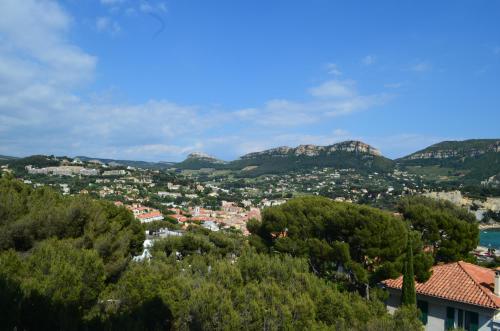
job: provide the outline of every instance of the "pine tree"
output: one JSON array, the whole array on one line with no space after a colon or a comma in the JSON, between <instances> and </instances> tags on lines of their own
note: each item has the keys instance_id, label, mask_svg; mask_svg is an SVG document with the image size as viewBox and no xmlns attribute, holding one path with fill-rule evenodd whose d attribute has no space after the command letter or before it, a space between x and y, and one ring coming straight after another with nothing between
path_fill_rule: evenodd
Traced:
<instances>
[{"instance_id":1,"label":"pine tree","mask_svg":"<svg viewBox=\"0 0 500 331\"><path fill-rule=\"evenodd\" d=\"M406 256L404 264L403 276L402 295L402 305L416 305L416 298L415 281L413 265L413 258L412 243L409 235L408 240L406 251Z\"/></svg>"}]
</instances>

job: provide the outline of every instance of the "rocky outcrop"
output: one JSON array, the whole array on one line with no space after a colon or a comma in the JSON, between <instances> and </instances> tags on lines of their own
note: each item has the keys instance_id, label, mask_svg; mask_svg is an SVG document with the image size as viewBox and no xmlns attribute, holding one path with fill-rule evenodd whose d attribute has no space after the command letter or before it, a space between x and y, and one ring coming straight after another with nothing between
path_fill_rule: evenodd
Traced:
<instances>
[{"instance_id":1,"label":"rocky outcrop","mask_svg":"<svg viewBox=\"0 0 500 331\"><path fill-rule=\"evenodd\" d=\"M500 140L490 142L483 146L479 147L475 145L467 145L469 144L460 145L459 142L446 142L434 145L422 151L410 155L405 158L409 160L428 159L444 159L451 158L476 157L490 152L499 153L500 151ZM445 148L439 147L444 144L453 144L456 146Z\"/></svg>"},{"instance_id":2,"label":"rocky outcrop","mask_svg":"<svg viewBox=\"0 0 500 331\"><path fill-rule=\"evenodd\" d=\"M208 154L200 152L193 152L188 155L186 160L198 160L212 163L219 164L223 164L227 162L218 159Z\"/></svg>"},{"instance_id":3,"label":"rocky outcrop","mask_svg":"<svg viewBox=\"0 0 500 331\"><path fill-rule=\"evenodd\" d=\"M376 156L381 156L380 151L367 144L360 141L346 141L328 146L306 145L300 145L295 148L284 146L259 152L250 153L241 157L241 159L250 159L265 156L277 157L296 156L300 156L315 157L323 154L328 155L338 152L347 152L359 154L364 154Z\"/></svg>"}]
</instances>

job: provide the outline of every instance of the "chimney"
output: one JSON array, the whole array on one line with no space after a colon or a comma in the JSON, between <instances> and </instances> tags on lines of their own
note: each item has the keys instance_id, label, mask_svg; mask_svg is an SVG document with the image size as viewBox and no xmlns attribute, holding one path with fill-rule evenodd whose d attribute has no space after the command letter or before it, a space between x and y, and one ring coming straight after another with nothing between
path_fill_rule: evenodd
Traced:
<instances>
[{"instance_id":1,"label":"chimney","mask_svg":"<svg viewBox=\"0 0 500 331\"><path fill-rule=\"evenodd\" d=\"M500 270L498 269L495 270L494 287L494 293L496 296L500 296Z\"/></svg>"}]
</instances>

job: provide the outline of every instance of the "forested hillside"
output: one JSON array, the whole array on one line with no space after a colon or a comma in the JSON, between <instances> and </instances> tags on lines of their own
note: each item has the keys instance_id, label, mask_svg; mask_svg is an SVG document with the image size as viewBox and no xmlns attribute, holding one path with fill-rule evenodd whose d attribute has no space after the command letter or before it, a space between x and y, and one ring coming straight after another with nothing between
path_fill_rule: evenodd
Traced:
<instances>
[{"instance_id":1,"label":"forested hillside","mask_svg":"<svg viewBox=\"0 0 500 331\"><path fill-rule=\"evenodd\" d=\"M251 221L249 227L253 234L248 238L235 231L211 232L193 224L183 232L183 236L157 240L151 250L152 259L137 263L130 258L142 251L144 229L125 208L79 196L64 197L48 188L33 189L10 176L0 178L0 325L7 330L170 330L421 330L416 308L405 307L392 316L387 313L383 303L385 295L376 285L379 279L400 275L406 244L409 237L415 252L416 278L425 279L436 256L423 252L422 246L435 238L422 238L407 226L414 214L414 209L407 220L376 209L317 197L294 199L282 206L265 209L262 222ZM445 216L448 227L468 220L467 214L434 215L438 229L444 225L438 219ZM459 247L448 259L467 257L468 253ZM471 231L463 228L473 241L478 235L471 226ZM414 206L422 205L422 201L414 201Z\"/></svg>"},{"instance_id":2,"label":"forested hillside","mask_svg":"<svg viewBox=\"0 0 500 331\"><path fill-rule=\"evenodd\" d=\"M442 176L438 178L429 177L429 180L436 179L443 181L449 181L471 185L477 185L493 176L500 174L500 140L496 139L473 139L462 141L447 141L441 142L409 155L403 158L396 160L398 164L405 167L410 171L414 171L420 174L427 175L434 173L438 173Z\"/></svg>"}]
</instances>

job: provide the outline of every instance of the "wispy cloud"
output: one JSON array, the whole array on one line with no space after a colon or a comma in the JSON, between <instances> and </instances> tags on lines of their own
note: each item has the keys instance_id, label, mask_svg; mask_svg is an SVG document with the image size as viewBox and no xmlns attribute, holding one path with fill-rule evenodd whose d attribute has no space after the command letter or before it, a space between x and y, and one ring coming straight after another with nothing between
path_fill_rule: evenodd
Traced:
<instances>
[{"instance_id":1,"label":"wispy cloud","mask_svg":"<svg viewBox=\"0 0 500 331\"><path fill-rule=\"evenodd\" d=\"M330 80L308 89L310 97L308 101L298 101L286 99L277 99L269 100L262 107L245 108L233 112L233 115L240 120L244 120L255 125L278 128L279 127L289 127L309 125L320 122L322 119L340 116L346 116L362 110L367 110L371 108L385 104L394 96L384 92L376 94L361 95L356 89L356 81L347 79L345 80Z\"/></svg>"},{"instance_id":2,"label":"wispy cloud","mask_svg":"<svg viewBox=\"0 0 500 331\"><path fill-rule=\"evenodd\" d=\"M337 64L333 63L328 63L326 66L328 73L333 75L338 76L342 75L342 73L339 68Z\"/></svg>"},{"instance_id":3,"label":"wispy cloud","mask_svg":"<svg viewBox=\"0 0 500 331\"><path fill-rule=\"evenodd\" d=\"M122 4L126 1L124 0L100 0L100 3L107 6L113 6L117 5Z\"/></svg>"},{"instance_id":4,"label":"wispy cloud","mask_svg":"<svg viewBox=\"0 0 500 331\"><path fill-rule=\"evenodd\" d=\"M399 88L403 86L403 83L401 82L397 82L393 83L388 83L384 84L385 89L386 88L395 89Z\"/></svg>"},{"instance_id":5,"label":"wispy cloud","mask_svg":"<svg viewBox=\"0 0 500 331\"><path fill-rule=\"evenodd\" d=\"M158 12L162 13L166 13L167 11L167 7L166 3L162 2L153 3L148 1L142 1L139 5L138 9L142 12L147 13L158 13Z\"/></svg>"},{"instance_id":6,"label":"wispy cloud","mask_svg":"<svg viewBox=\"0 0 500 331\"><path fill-rule=\"evenodd\" d=\"M376 57L372 55L366 55L361 61L363 65L369 66L375 63L376 59Z\"/></svg>"},{"instance_id":7,"label":"wispy cloud","mask_svg":"<svg viewBox=\"0 0 500 331\"><path fill-rule=\"evenodd\" d=\"M321 85L310 88L309 91L310 94L315 97L338 98L346 98L351 97L357 93L354 89L355 82L352 80L338 81L340 80L331 80L321 84Z\"/></svg>"},{"instance_id":8,"label":"wispy cloud","mask_svg":"<svg viewBox=\"0 0 500 331\"><path fill-rule=\"evenodd\" d=\"M0 48L0 154L26 155L35 153L81 155L152 160L181 160L186 153L202 149L212 153L225 149L231 153L271 146L277 143L329 143L351 135L343 129L333 130L325 134L308 135L301 132L303 128L340 116L346 116L362 111L368 111L388 102L392 96L383 91L373 94L364 93L351 78L328 80L304 90L303 95L296 98L280 98L265 100L259 104L238 109L220 109L205 105L184 105L161 99L148 100L131 104L110 97L94 98L86 95L85 88L93 81L99 60L73 43L70 37L72 17L58 3L32 0L2 0L0 4L0 35L3 39ZM113 16L103 16L95 20L95 28L104 31L113 31ZM125 9L128 3L116 1L105 5L121 5Z\"/></svg>"},{"instance_id":9,"label":"wispy cloud","mask_svg":"<svg viewBox=\"0 0 500 331\"><path fill-rule=\"evenodd\" d=\"M409 67L410 70L416 72L425 72L431 70L431 66L428 62L424 61L418 61Z\"/></svg>"},{"instance_id":10,"label":"wispy cloud","mask_svg":"<svg viewBox=\"0 0 500 331\"><path fill-rule=\"evenodd\" d=\"M105 32L110 33L108 34L114 35L118 34L121 30L119 23L115 21L108 17L98 17L96 20L96 28L98 31Z\"/></svg>"}]
</instances>

